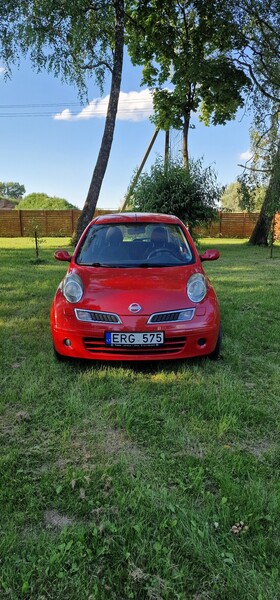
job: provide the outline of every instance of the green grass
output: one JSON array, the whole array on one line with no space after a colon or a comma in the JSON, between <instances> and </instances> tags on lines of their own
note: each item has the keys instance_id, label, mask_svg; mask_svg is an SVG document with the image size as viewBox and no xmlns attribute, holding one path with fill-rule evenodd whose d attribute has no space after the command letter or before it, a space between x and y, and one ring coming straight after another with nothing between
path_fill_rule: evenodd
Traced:
<instances>
[{"instance_id":1,"label":"green grass","mask_svg":"<svg viewBox=\"0 0 280 600\"><path fill-rule=\"evenodd\" d=\"M251 248L241 240L203 240L200 248L217 247L221 253L220 262L204 264L220 299L224 338L221 360L216 363L206 360L138 365L124 365L74 362L57 363L53 355L49 324L49 309L54 292L67 267L52 260L56 247L67 247L69 240L46 239L40 249L40 262L36 262L33 240L24 239L0 239L1 264L0 327L1 363L0 388L0 467L1 471L0 494L0 598L15 600L127 600L275 600L280 597L279 565L280 561L280 445L279 441L280 359L280 247L276 246L272 260L267 249ZM241 521L245 524L239 534L232 533L231 527Z\"/></svg>"}]
</instances>

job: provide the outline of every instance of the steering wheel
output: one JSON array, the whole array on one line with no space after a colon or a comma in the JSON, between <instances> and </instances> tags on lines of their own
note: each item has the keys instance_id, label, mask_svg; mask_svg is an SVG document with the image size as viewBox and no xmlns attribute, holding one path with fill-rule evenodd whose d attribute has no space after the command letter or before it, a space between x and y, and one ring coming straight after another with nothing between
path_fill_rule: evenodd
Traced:
<instances>
[{"instance_id":1,"label":"steering wheel","mask_svg":"<svg viewBox=\"0 0 280 600\"><path fill-rule=\"evenodd\" d=\"M158 254L166 254L166 253L172 256L178 260L178 258L172 251L167 248L158 248L153 250L152 250L147 257L147 259L149 259Z\"/></svg>"}]
</instances>

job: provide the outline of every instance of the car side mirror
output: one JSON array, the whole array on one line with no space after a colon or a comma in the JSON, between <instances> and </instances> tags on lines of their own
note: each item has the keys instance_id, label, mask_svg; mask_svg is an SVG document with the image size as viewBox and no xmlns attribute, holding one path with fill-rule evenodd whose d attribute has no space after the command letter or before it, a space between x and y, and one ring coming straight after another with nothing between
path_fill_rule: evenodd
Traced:
<instances>
[{"instance_id":1,"label":"car side mirror","mask_svg":"<svg viewBox=\"0 0 280 600\"><path fill-rule=\"evenodd\" d=\"M203 261L212 261L217 260L220 256L220 252L214 249L208 249L201 255L200 256L200 260Z\"/></svg>"},{"instance_id":2,"label":"car side mirror","mask_svg":"<svg viewBox=\"0 0 280 600\"><path fill-rule=\"evenodd\" d=\"M56 250L54 254L55 259L61 261L66 261L70 262L72 257L68 252L69 251L61 250Z\"/></svg>"}]
</instances>

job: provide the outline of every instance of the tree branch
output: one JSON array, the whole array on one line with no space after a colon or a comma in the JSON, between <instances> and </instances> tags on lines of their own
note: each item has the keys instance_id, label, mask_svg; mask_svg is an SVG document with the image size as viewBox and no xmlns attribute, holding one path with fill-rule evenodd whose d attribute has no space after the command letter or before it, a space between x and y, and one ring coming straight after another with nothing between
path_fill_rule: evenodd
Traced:
<instances>
[{"instance_id":1,"label":"tree branch","mask_svg":"<svg viewBox=\"0 0 280 600\"><path fill-rule=\"evenodd\" d=\"M263 95L269 99L274 102L279 102L280 100L279 96L275 96L270 93L265 89L264 85L259 82L254 72L253 67L252 65L239 59L236 59L237 64L241 66L246 68L249 72L250 76L252 80L256 86L261 92Z\"/></svg>"},{"instance_id":2,"label":"tree branch","mask_svg":"<svg viewBox=\"0 0 280 600\"><path fill-rule=\"evenodd\" d=\"M246 166L246 165L239 164L236 166L238 166L246 170L249 170L255 172L271 173L272 171L272 169L260 169L253 167Z\"/></svg>"}]
</instances>

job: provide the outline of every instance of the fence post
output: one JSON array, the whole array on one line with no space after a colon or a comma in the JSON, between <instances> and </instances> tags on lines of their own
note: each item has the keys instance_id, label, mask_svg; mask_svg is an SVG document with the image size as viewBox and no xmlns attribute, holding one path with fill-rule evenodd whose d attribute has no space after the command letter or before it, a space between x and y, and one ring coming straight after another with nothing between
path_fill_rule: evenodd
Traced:
<instances>
[{"instance_id":1,"label":"fence post","mask_svg":"<svg viewBox=\"0 0 280 600\"><path fill-rule=\"evenodd\" d=\"M45 209L44 214L45 220L44 218L45 224L45 231L44 235L42 232L42 235L48 236L48 211L46 210Z\"/></svg>"},{"instance_id":2,"label":"fence post","mask_svg":"<svg viewBox=\"0 0 280 600\"><path fill-rule=\"evenodd\" d=\"M222 237L222 211L219 211L219 237Z\"/></svg>"},{"instance_id":3,"label":"fence post","mask_svg":"<svg viewBox=\"0 0 280 600\"><path fill-rule=\"evenodd\" d=\"M22 215L22 210L19 210L19 218L20 232L20 236L23 237L23 230Z\"/></svg>"},{"instance_id":4,"label":"fence post","mask_svg":"<svg viewBox=\"0 0 280 600\"><path fill-rule=\"evenodd\" d=\"M72 236L74 232L74 211L75 210L71 209L71 216L70 214L71 220L71 230L70 235Z\"/></svg>"}]
</instances>

